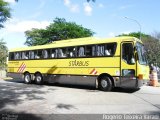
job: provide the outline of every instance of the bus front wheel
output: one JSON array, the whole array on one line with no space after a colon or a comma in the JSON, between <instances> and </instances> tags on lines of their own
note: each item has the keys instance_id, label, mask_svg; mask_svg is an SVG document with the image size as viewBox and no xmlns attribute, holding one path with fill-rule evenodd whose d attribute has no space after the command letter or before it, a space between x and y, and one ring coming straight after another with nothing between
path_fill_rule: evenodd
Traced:
<instances>
[{"instance_id":1,"label":"bus front wheel","mask_svg":"<svg viewBox=\"0 0 160 120\"><path fill-rule=\"evenodd\" d=\"M104 76L100 78L98 82L98 88L103 91L111 91L112 87L112 82L110 78L106 76Z\"/></svg>"},{"instance_id":2,"label":"bus front wheel","mask_svg":"<svg viewBox=\"0 0 160 120\"><path fill-rule=\"evenodd\" d=\"M26 84L30 84L31 82L31 75L29 73L25 73L24 76L24 83Z\"/></svg>"},{"instance_id":3,"label":"bus front wheel","mask_svg":"<svg viewBox=\"0 0 160 120\"><path fill-rule=\"evenodd\" d=\"M39 73L38 72L35 76L35 80L36 84L40 85L43 84L43 78L41 74Z\"/></svg>"}]
</instances>

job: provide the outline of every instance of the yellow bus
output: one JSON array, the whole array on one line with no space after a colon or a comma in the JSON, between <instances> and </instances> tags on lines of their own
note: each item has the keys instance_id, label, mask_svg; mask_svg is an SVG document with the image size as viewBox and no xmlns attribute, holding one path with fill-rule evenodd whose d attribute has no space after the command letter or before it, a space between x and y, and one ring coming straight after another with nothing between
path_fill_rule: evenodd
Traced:
<instances>
[{"instance_id":1,"label":"yellow bus","mask_svg":"<svg viewBox=\"0 0 160 120\"><path fill-rule=\"evenodd\" d=\"M26 84L34 83L39 84L43 84L44 82L59 83L63 84L88 85L94 86L99 89L105 91L109 91L116 87L121 87L138 88L144 84L149 80L149 67L147 63L144 47L142 43L139 39L132 37L117 37L104 39L100 39L92 37L88 37L86 38L82 38L66 40L56 41L52 43L44 45L32 46L30 47L13 49L9 51L8 72L8 76L15 78L19 78L23 79Z\"/></svg>"}]
</instances>

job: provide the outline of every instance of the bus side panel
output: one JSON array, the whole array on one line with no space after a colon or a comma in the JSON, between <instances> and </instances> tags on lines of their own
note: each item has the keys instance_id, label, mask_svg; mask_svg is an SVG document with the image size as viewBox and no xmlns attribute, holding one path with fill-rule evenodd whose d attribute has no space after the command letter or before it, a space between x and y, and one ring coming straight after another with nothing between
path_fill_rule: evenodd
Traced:
<instances>
[{"instance_id":1,"label":"bus side panel","mask_svg":"<svg viewBox=\"0 0 160 120\"><path fill-rule=\"evenodd\" d=\"M94 86L95 88L96 84L96 80L97 76L81 76L67 75L44 75L44 79L48 81L46 82L53 83L67 84L74 85L81 85L90 86Z\"/></svg>"}]
</instances>

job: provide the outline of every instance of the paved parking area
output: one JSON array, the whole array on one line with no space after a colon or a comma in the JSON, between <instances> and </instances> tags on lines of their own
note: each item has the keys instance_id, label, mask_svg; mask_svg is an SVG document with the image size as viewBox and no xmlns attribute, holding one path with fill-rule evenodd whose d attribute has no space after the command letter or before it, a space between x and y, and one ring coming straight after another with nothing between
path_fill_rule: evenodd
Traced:
<instances>
[{"instance_id":1,"label":"paved parking area","mask_svg":"<svg viewBox=\"0 0 160 120\"><path fill-rule=\"evenodd\" d=\"M0 113L9 112L24 114L160 114L160 88L158 87L143 86L140 90L136 91L127 89L116 89L110 92L106 92L100 91L94 88L87 87L81 86L60 86L51 84L47 85L42 85L40 86L32 84L31 85L27 85L19 81L13 80L3 81L5 80L0 80Z\"/></svg>"}]
</instances>

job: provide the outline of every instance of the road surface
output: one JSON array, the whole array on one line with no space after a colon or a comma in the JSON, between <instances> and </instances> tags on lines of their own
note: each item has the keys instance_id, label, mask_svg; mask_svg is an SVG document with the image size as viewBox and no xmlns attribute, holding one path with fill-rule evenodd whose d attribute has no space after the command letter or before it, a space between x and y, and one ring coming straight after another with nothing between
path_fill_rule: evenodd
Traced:
<instances>
[{"instance_id":1,"label":"road surface","mask_svg":"<svg viewBox=\"0 0 160 120\"><path fill-rule=\"evenodd\" d=\"M156 114L160 115L160 87L155 87L145 86L141 87L141 89L137 91L126 89L116 89L110 92L106 92L100 91L96 89L82 86L64 86L50 84L48 85L38 85L32 84L28 85L16 80L0 80L0 114L6 113L25 114L32 114L32 118L33 117L37 118L36 116L39 115L38 120L39 118L46 116L42 114L52 115L50 114L59 115L66 115L72 114L73 115L72 119L77 119L77 117L74 117L74 114L94 114L91 119L93 119L95 114L101 114L100 119L102 119L102 115L107 114L147 114L152 115ZM78 117L81 118L81 116Z\"/></svg>"}]
</instances>

